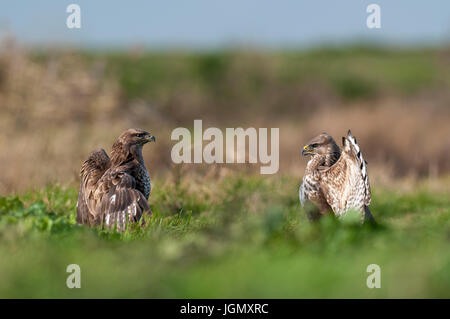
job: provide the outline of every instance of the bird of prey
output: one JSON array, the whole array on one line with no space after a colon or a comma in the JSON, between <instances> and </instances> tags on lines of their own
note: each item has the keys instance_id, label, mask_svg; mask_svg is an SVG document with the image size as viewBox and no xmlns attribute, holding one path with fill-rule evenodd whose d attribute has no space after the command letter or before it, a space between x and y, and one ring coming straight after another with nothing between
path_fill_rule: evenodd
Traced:
<instances>
[{"instance_id":1,"label":"bird of prey","mask_svg":"<svg viewBox=\"0 0 450 319\"><path fill-rule=\"evenodd\" d=\"M81 182L77 204L77 223L92 226L102 225L108 228L115 228L119 231L124 231L127 224L139 221L144 213L152 214L147 203L151 190L151 181L142 156L142 148L147 142L155 141L155 137L142 129L128 129L120 135L112 147L110 159L104 149L96 149L82 165L80 175Z\"/></svg>"},{"instance_id":2,"label":"bird of prey","mask_svg":"<svg viewBox=\"0 0 450 319\"><path fill-rule=\"evenodd\" d=\"M368 207L371 200L371 196L369 180L367 170L367 163L363 157L359 146L349 129L346 137L342 137L342 151L331 136L325 133L320 134L308 142L302 149L302 156L312 156L307 164L302 183L299 190L300 202L303 208L307 202L313 202L317 207L319 212L307 212L308 219L314 220L332 211L338 217L345 215L348 211L353 210L360 213L362 221L374 221L373 217Z\"/></svg>"}]
</instances>

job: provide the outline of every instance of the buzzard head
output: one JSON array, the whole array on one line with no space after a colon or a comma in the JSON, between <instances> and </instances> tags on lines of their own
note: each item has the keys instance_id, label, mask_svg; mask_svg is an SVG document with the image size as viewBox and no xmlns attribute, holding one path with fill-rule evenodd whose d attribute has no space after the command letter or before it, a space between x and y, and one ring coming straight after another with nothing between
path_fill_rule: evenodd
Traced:
<instances>
[{"instance_id":1,"label":"buzzard head","mask_svg":"<svg viewBox=\"0 0 450 319\"><path fill-rule=\"evenodd\" d=\"M119 138L123 145L127 145L131 146L135 145L137 146L141 146L149 142L155 142L155 137L148 132L145 131L140 129L139 129L134 128L126 130L124 133L123 132Z\"/></svg>"},{"instance_id":2,"label":"buzzard head","mask_svg":"<svg viewBox=\"0 0 450 319\"><path fill-rule=\"evenodd\" d=\"M329 154L340 153L339 148L334 140L328 133L323 133L311 139L303 148L302 151L302 155L305 156L311 155L312 156L320 155L324 156Z\"/></svg>"}]
</instances>

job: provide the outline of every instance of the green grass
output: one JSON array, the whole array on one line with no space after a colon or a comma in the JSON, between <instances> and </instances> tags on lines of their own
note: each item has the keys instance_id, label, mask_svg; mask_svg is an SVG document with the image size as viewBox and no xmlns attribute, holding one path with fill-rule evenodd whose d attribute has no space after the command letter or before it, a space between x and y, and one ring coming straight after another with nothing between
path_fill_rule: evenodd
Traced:
<instances>
[{"instance_id":1,"label":"green grass","mask_svg":"<svg viewBox=\"0 0 450 319\"><path fill-rule=\"evenodd\" d=\"M376 297L450 297L450 201L448 193L434 193L422 187L408 193L374 188L371 209L379 223L378 227L325 218L315 225L308 222L299 206L297 196L298 180L287 177L246 177L232 176L218 182L210 181L186 183L177 186L157 180L150 200L153 213L145 228L132 227L122 234L99 229L91 229L75 224L77 188L54 186L38 191L31 191L19 196L0 197L0 297L146 297L214 298L241 297L292 298L329 297L357 298ZM66 266L75 263L81 266L81 289L67 289L66 284ZM366 285L366 267L373 262L381 267L381 289L368 289Z\"/></svg>"}]
</instances>

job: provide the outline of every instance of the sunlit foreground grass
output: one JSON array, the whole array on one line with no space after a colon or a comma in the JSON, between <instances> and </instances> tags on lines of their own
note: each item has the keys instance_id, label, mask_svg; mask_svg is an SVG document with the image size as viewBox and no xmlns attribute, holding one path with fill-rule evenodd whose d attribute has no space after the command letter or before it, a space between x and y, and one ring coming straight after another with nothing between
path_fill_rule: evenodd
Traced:
<instances>
[{"instance_id":1,"label":"sunlit foreground grass","mask_svg":"<svg viewBox=\"0 0 450 319\"><path fill-rule=\"evenodd\" d=\"M238 177L234 176L215 181L192 181L176 186L168 182L155 181L151 201L153 215L143 230L133 226L123 234L77 226L75 220L77 189L53 186L38 192L30 192L17 197L0 198L0 297L64 297L213 298L242 297L283 298L340 297L347 298L388 297L450 297L450 205L448 185L439 194L422 187L408 193L374 188L371 208L380 225L376 227L362 226L350 220L338 221L326 217L316 224L309 224L299 206L297 196L298 181L292 178ZM366 287L367 266L374 263L381 267L381 289L370 289ZM81 268L81 289L69 289L66 285L68 264L78 264Z\"/></svg>"}]
</instances>

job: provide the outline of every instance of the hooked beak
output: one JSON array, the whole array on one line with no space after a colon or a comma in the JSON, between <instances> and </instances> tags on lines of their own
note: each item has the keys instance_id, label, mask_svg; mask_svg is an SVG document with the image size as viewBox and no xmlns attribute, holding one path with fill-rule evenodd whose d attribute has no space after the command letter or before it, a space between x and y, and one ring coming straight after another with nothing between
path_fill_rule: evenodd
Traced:
<instances>
[{"instance_id":1,"label":"hooked beak","mask_svg":"<svg viewBox=\"0 0 450 319\"><path fill-rule=\"evenodd\" d=\"M156 141L155 136L154 136L150 134L148 134L148 136L146 138L146 142L154 142Z\"/></svg>"},{"instance_id":2,"label":"hooked beak","mask_svg":"<svg viewBox=\"0 0 450 319\"><path fill-rule=\"evenodd\" d=\"M310 145L305 145L302 150L302 156L312 155L311 154L313 153L313 149L308 146Z\"/></svg>"}]
</instances>

